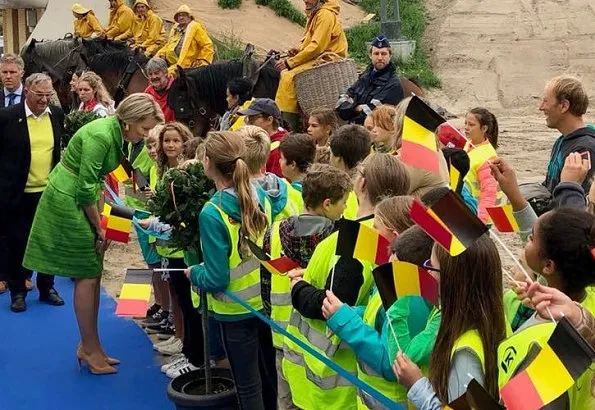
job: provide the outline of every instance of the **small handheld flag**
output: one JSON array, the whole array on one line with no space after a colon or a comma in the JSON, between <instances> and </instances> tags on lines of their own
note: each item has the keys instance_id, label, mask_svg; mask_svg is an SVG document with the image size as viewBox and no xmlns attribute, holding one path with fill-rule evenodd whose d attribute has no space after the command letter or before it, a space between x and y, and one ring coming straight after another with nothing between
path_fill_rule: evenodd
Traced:
<instances>
[{"instance_id":1,"label":"small handheld flag","mask_svg":"<svg viewBox=\"0 0 595 410\"><path fill-rule=\"evenodd\" d=\"M438 128L437 132L439 140L445 147L450 148L455 148L464 149L468 141L466 137L458 130L454 126L448 122L443 122Z\"/></svg>"},{"instance_id":2,"label":"small handheld flag","mask_svg":"<svg viewBox=\"0 0 595 410\"><path fill-rule=\"evenodd\" d=\"M444 408L446 409L459 410L502 410L504 409L475 379L471 379L464 394Z\"/></svg>"},{"instance_id":3,"label":"small handheld flag","mask_svg":"<svg viewBox=\"0 0 595 410\"><path fill-rule=\"evenodd\" d=\"M340 219L338 224L339 228L338 238L337 242L336 255L345 256L367 261L378 265L387 262L390 255L389 248L390 244L388 240L379 234L374 230L358 222L345 219Z\"/></svg>"},{"instance_id":4,"label":"small handheld flag","mask_svg":"<svg viewBox=\"0 0 595 410\"><path fill-rule=\"evenodd\" d=\"M459 170L450 163L449 166L449 170L450 188L457 193L460 193L462 188L462 183L463 181L460 174Z\"/></svg>"},{"instance_id":5,"label":"small handheld flag","mask_svg":"<svg viewBox=\"0 0 595 410\"><path fill-rule=\"evenodd\" d=\"M487 226L483 224L479 218L471 212L471 211L457 194L450 190L429 209L417 200L414 201L410 211L410 217L417 224L452 256L456 256L462 253L476 240L488 230Z\"/></svg>"},{"instance_id":6,"label":"small handheld flag","mask_svg":"<svg viewBox=\"0 0 595 410\"><path fill-rule=\"evenodd\" d=\"M128 243L131 230L134 213L134 209L121 206L111 203L109 216L107 216L106 229L106 239L124 243Z\"/></svg>"},{"instance_id":7,"label":"small handheld flag","mask_svg":"<svg viewBox=\"0 0 595 410\"><path fill-rule=\"evenodd\" d=\"M413 96L406 110L403 126L401 151L400 158L402 162L416 168L424 169L434 173L439 173L439 164L438 147L436 139L435 132L438 126L447 121L437 113L417 96Z\"/></svg>"},{"instance_id":8,"label":"small handheld flag","mask_svg":"<svg viewBox=\"0 0 595 410\"><path fill-rule=\"evenodd\" d=\"M145 176L139 168L135 168L133 172L133 191L136 191L137 187L140 191L150 188L149 182Z\"/></svg>"},{"instance_id":9,"label":"small handheld flag","mask_svg":"<svg viewBox=\"0 0 595 410\"><path fill-rule=\"evenodd\" d=\"M127 269L123 285L121 289L116 310L116 315L128 317L144 317L148 308L151 293L152 269Z\"/></svg>"},{"instance_id":10,"label":"small handheld flag","mask_svg":"<svg viewBox=\"0 0 595 410\"><path fill-rule=\"evenodd\" d=\"M276 259L272 259L266 252L251 240L247 239L248 245L250 249L253 254L259 261L270 273L282 276L286 276L288 272L294 269L302 267L298 263L289 258L285 256Z\"/></svg>"},{"instance_id":11,"label":"small handheld flag","mask_svg":"<svg viewBox=\"0 0 595 410\"><path fill-rule=\"evenodd\" d=\"M421 296L437 307L439 303L439 284L426 270L421 267L407 262L397 261L381 265L373 270L373 276L385 308L387 311L397 299L408 296Z\"/></svg>"},{"instance_id":12,"label":"small handheld flag","mask_svg":"<svg viewBox=\"0 0 595 410\"><path fill-rule=\"evenodd\" d=\"M503 206L493 207L487 207L486 209L493 223L499 232L519 232L520 228L514 216L513 212L512 205L508 204Z\"/></svg>"},{"instance_id":13,"label":"small handheld flag","mask_svg":"<svg viewBox=\"0 0 595 410\"><path fill-rule=\"evenodd\" d=\"M576 381L592 363L595 358L595 351L574 328L564 316L558 323L548 342L529 365L505 384L500 391L501 397L508 410L537 410L550 403L559 397L573 386Z\"/></svg>"},{"instance_id":14,"label":"small handheld flag","mask_svg":"<svg viewBox=\"0 0 595 410\"><path fill-rule=\"evenodd\" d=\"M132 178L133 174L133 169L128 159L124 157L121 161L117 168L110 173L118 182L122 183L126 181L131 178Z\"/></svg>"}]
</instances>

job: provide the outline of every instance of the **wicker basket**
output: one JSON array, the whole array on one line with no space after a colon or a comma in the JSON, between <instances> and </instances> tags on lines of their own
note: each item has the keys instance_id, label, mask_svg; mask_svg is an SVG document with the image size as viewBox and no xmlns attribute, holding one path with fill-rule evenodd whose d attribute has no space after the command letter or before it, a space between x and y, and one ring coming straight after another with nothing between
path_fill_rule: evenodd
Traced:
<instances>
[{"instance_id":1,"label":"wicker basket","mask_svg":"<svg viewBox=\"0 0 595 410\"><path fill-rule=\"evenodd\" d=\"M316 65L312 68L295 75L294 82L300 107L303 113L307 116L313 109L320 108L325 108L334 109L339 98L358 78L356 63L350 59L338 59L327 61L334 56L332 53L322 54L319 59L322 64Z\"/></svg>"}]
</instances>

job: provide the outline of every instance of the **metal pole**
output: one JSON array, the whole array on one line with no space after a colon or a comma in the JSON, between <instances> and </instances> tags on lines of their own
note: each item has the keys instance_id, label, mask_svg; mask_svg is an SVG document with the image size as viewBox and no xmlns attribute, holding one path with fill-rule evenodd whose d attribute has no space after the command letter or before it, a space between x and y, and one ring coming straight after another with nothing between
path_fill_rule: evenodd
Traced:
<instances>
[{"instance_id":1,"label":"metal pole","mask_svg":"<svg viewBox=\"0 0 595 410\"><path fill-rule=\"evenodd\" d=\"M200 298L203 334L203 346L204 360L205 394L212 394L212 374L210 363L209 329L208 328L208 317L207 294L206 292L201 290L200 293Z\"/></svg>"}]
</instances>

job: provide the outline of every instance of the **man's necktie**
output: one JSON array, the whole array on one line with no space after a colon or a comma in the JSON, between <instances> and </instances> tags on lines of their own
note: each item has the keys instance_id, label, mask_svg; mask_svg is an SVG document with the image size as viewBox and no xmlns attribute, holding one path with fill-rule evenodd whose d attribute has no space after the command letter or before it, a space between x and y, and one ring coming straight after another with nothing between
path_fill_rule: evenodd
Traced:
<instances>
[{"instance_id":1,"label":"man's necktie","mask_svg":"<svg viewBox=\"0 0 595 410\"><path fill-rule=\"evenodd\" d=\"M15 101L18 95L19 94L13 93L9 93L7 97L8 97L8 106L11 106L15 104Z\"/></svg>"}]
</instances>

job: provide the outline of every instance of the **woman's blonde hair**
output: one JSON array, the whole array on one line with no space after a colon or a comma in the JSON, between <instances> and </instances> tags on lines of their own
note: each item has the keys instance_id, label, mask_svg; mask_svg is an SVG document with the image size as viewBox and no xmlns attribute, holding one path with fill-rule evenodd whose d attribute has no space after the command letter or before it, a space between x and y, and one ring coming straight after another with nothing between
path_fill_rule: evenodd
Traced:
<instances>
[{"instance_id":1,"label":"woman's blonde hair","mask_svg":"<svg viewBox=\"0 0 595 410\"><path fill-rule=\"evenodd\" d=\"M395 138L393 146L393 150L396 151L401 148L403 127L404 120L406 111L410 101L411 101L412 97L407 97L400 102L395 108L395 112L393 120L393 124L395 136Z\"/></svg>"},{"instance_id":2,"label":"woman's blonde hair","mask_svg":"<svg viewBox=\"0 0 595 410\"><path fill-rule=\"evenodd\" d=\"M161 130L164 126L164 124L157 124L155 127L148 132L148 136L145 139L145 144L148 145L152 143L156 143L159 144L159 134Z\"/></svg>"},{"instance_id":3,"label":"woman's blonde hair","mask_svg":"<svg viewBox=\"0 0 595 410\"><path fill-rule=\"evenodd\" d=\"M246 162L247 150L244 140L238 133L226 131L216 131L208 133L205 145L205 155L216 170L224 179L232 182L238 197L241 216L241 226L240 251L247 250L245 238L255 240L265 232L268 222L266 214L260 210L257 196L250 181L250 171Z\"/></svg>"},{"instance_id":4,"label":"woman's blonde hair","mask_svg":"<svg viewBox=\"0 0 595 410\"><path fill-rule=\"evenodd\" d=\"M410 196L393 196L383 200L375 207L375 215L388 230L401 233L410 227L414 225L414 223L410 217L410 211L414 198Z\"/></svg>"},{"instance_id":5,"label":"woman's blonde hair","mask_svg":"<svg viewBox=\"0 0 595 410\"><path fill-rule=\"evenodd\" d=\"M133 124L142 122L148 119L153 119L159 122L164 122L164 116L162 110L151 95L143 93L134 93L125 98L118 106L115 113L119 120L127 124Z\"/></svg>"},{"instance_id":6,"label":"woman's blonde hair","mask_svg":"<svg viewBox=\"0 0 595 410\"><path fill-rule=\"evenodd\" d=\"M159 143L159 147L157 161L157 175L160 180L168 167L168 159L163 149L163 144L164 136L167 131L173 131L177 132L181 139L183 144L190 140L193 136L190 130L184 125L178 122L172 122L164 125L159 132L158 139ZM184 156L184 150L182 149L178 157L178 163L180 164L186 159Z\"/></svg>"},{"instance_id":7,"label":"woman's blonde hair","mask_svg":"<svg viewBox=\"0 0 595 410\"><path fill-rule=\"evenodd\" d=\"M375 206L385 198L393 196L407 195L410 185L410 181L408 173L404 165L395 157L389 154L379 153L374 153L367 157L362 163L360 172L365 179L365 190L371 204Z\"/></svg>"},{"instance_id":8,"label":"woman's blonde hair","mask_svg":"<svg viewBox=\"0 0 595 410\"><path fill-rule=\"evenodd\" d=\"M105 86L101 77L94 72L90 71L86 71L80 76L78 80L79 85L81 81L86 81L94 92L95 100L105 106L108 111L114 111L111 109L112 103L112 98Z\"/></svg>"},{"instance_id":9,"label":"woman's blonde hair","mask_svg":"<svg viewBox=\"0 0 595 410\"><path fill-rule=\"evenodd\" d=\"M259 173L263 166L265 165L270 154L270 147L271 143L268 133L260 127L251 125L247 125L240 128L237 132L244 140L247 151L244 159L252 175Z\"/></svg>"}]
</instances>

